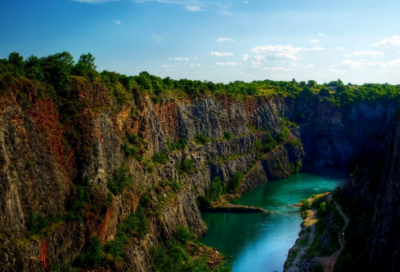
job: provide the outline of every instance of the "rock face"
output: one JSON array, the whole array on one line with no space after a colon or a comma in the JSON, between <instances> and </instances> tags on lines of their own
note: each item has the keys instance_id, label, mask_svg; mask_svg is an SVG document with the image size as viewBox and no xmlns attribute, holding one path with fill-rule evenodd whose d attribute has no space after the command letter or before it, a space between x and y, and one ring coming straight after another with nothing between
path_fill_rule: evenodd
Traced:
<instances>
[{"instance_id":1,"label":"rock face","mask_svg":"<svg viewBox=\"0 0 400 272\"><path fill-rule=\"evenodd\" d=\"M200 238L207 231L196 203L197 196L203 196L216 176L228 184L238 170L246 174L240 186L241 193L245 193L267 181L291 176L295 166L330 163L335 164L345 164L356 158L364 150L372 148L377 136L389 126L396 109L394 104L357 104L353 108L341 110L322 102L317 105L297 105L295 101L276 96L269 98L250 98L243 102L235 101L226 96L189 99L166 98L159 104L154 104L149 97L138 92L133 93L134 99L128 104L111 109L105 86L82 84L75 80L69 100L77 105L73 112L62 115L58 111L52 98L37 99L33 94L30 108L25 108L17 103L16 98L3 93L0 99L0 249L0 271L47 271L56 264L63 267L78 256L91 236L96 235L104 242L114 240L119 224L136 210L141 197L145 194L150 196L150 205L157 205L160 196L166 195L165 181L179 180L183 188L164 204L157 214L149 218L149 233L143 238L137 238L128 245L122 271L153 271L149 249L172 236L177 226L190 227ZM397 218L384 225L380 223L393 217L399 204L396 199L398 174L396 153L389 153L388 158L393 162L387 169L384 183L380 184L374 221L377 231L399 240L395 233ZM90 194L90 205L86 206L83 221L69 220L54 221L42 236L29 236L26 225L30 212L43 214L48 219L66 215L77 195L77 186L86 186ZM309 123L292 129L287 138L298 144L281 144L269 152L260 154L255 147L256 140L265 143L267 133L274 136L282 132L284 116L290 119L301 106L309 109ZM127 168L134 183L124 189L122 193L111 197L107 184L121 165ZM371 261L400 249L385 244L383 238L371 239ZM134 133L139 136L137 152L138 159L126 155L123 148L126 143L125 134ZM168 144L177 142L181 138L187 138L188 146L183 150L168 151ZM155 164L151 162L152 155L161 152L168 152L167 164ZM194 170L179 174L175 166L181 164L186 160L191 160ZM208 139L209 143L199 144L194 140L203 133ZM398 147L395 140L388 141L397 153ZM228 131L234 137L229 140L223 138ZM385 248L377 248L383 243Z\"/></svg>"}]
</instances>

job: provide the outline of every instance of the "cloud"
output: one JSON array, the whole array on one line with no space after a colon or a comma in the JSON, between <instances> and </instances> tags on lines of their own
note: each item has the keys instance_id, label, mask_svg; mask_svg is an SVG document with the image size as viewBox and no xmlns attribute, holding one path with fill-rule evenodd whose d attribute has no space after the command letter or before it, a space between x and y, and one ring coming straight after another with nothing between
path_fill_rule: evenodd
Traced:
<instances>
[{"instance_id":1,"label":"cloud","mask_svg":"<svg viewBox=\"0 0 400 272\"><path fill-rule=\"evenodd\" d=\"M175 60L180 61L185 61L189 60L189 58L175 57Z\"/></svg>"},{"instance_id":2,"label":"cloud","mask_svg":"<svg viewBox=\"0 0 400 272\"><path fill-rule=\"evenodd\" d=\"M342 47L336 47L337 50L344 50L344 48Z\"/></svg>"},{"instance_id":3,"label":"cloud","mask_svg":"<svg viewBox=\"0 0 400 272\"><path fill-rule=\"evenodd\" d=\"M192 64L189 66L194 67L201 67L201 64Z\"/></svg>"},{"instance_id":4,"label":"cloud","mask_svg":"<svg viewBox=\"0 0 400 272\"><path fill-rule=\"evenodd\" d=\"M264 70L269 71L282 71L286 72L289 71L293 71L294 69L287 68L281 67L264 67Z\"/></svg>"},{"instance_id":5,"label":"cloud","mask_svg":"<svg viewBox=\"0 0 400 272\"><path fill-rule=\"evenodd\" d=\"M121 23L120 19L119 21L118 19L116 22L117 25L120 25Z\"/></svg>"},{"instance_id":6,"label":"cloud","mask_svg":"<svg viewBox=\"0 0 400 272\"><path fill-rule=\"evenodd\" d=\"M367 56L374 57L383 56L385 55L381 52L379 51L361 51L357 52L354 52L353 55L358 56Z\"/></svg>"},{"instance_id":7,"label":"cloud","mask_svg":"<svg viewBox=\"0 0 400 272\"><path fill-rule=\"evenodd\" d=\"M221 42L225 41L229 41L234 42L234 40L230 38L218 38L217 41Z\"/></svg>"},{"instance_id":8,"label":"cloud","mask_svg":"<svg viewBox=\"0 0 400 272\"><path fill-rule=\"evenodd\" d=\"M290 66L293 67L309 68L313 68L315 66L312 64L305 65L298 63L291 63Z\"/></svg>"},{"instance_id":9,"label":"cloud","mask_svg":"<svg viewBox=\"0 0 400 272\"><path fill-rule=\"evenodd\" d=\"M260 62L258 62L252 61L252 67L255 68L259 68L264 65Z\"/></svg>"},{"instance_id":10,"label":"cloud","mask_svg":"<svg viewBox=\"0 0 400 272\"><path fill-rule=\"evenodd\" d=\"M173 66L171 65L165 65L167 64L160 66L164 68L169 68Z\"/></svg>"},{"instance_id":11,"label":"cloud","mask_svg":"<svg viewBox=\"0 0 400 272\"><path fill-rule=\"evenodd\" d=\"M326 34L320 33L316 34L319 36L326 36Z\"/></svg>"},{"instance_id":12,"label":"cloud","mask_svg":"<svg viewBox=\"0 0 400 272\"><path fill-rule=\"evenodd\" d=\"M248 4L248 1L244 1L245 4Z\"/></svg>"},{"instance_id":13,"label":"cloud","mask_svg":"<svg viewBox=\"0 0 400 272\"><path fill-rule=\"evenodd\" d=\"M345 54L343 55L347 58L351 57L351 54Z\"/></svg>"},{"instance_id":14,"label":"cloud","mask_svg":"<svg viewBox=\"0 0 400 272\"><path fill-rule=\"evenodd\" d=\"M264 55L256 55L253 57L259 61L264 60L265 60L266 56Z\"/></svg>"},{"instance_id":15,"label":"cloud","mask_svg":"<svg viewBox=\"0 0 400 272\"><path fill-rule=\"evenodd\" d=\"M222 52L210 52L211 55L218 56L231 56L235 55L232 53L228 53L224 52L220 53Z\"/></svg>"},{"instance_id":16,"label":"cloud","mask_svg":"<svg viewBox=\"0 0 400 272\"><path fill-rule=\"evenodd\" d=\"M248 59L248 54L243 54L242 57L243 61L247 61Z\"/></svg>"},{"instance_id":17,"label":"cloud","mask_svg":"<svg viewBox=\"0 0 400 272\"><path fill-rule=\"evenodd\" d=\"M236 62L228 62L224 63L220 62L216 62L217 65L226 66L224 65L229 66L234 66L239 64Z\"/></svg>"},{"instance_id":18,"label":"cloud","mask_svg":"<svg viewBox=\"0 0 400 272\"><path fill-rule=\"evenodd\" d=\"M313 39L309 41L311 42L309 43L317 43L321 41L314 39Z\"/></svg>"},{"instance_id":19,"label":"cloud","mask_svg":"<svg viewBox=\"0 0 400 272\"><path fill-rule=\"evenodd\" d=\"M71 0L74 1L84 3L94 3L92 4L101 3L108 2L119 1L117 0Z\"/></svg>"},{"instance_id":20,"label":"cloud","mask_svg":"<svg viewBox=\"0 0 400 272\"><path fill-rule=\"evenodd\" d=\"M198 6L194 6L186 5L187 10L192 11L201 11L201 8Z\"/></svg>"},{"instance_id":21,"label":"cloud","mask_svg":"<svg viewBox=\"0 0 400 272\"><path fill-rule=\"evenodd\" d=\"M390 62L384 63L385 62L370 61L366 59L363 59L359 60L345 60L340 64L331 66L334 67L344 67L342 66L349 68L353 70L358 69L363 69L373 67L379 67L388 70L395 68L400 68L400 59L397 59Z\"/></svg>"},{"instance_id":22,"label":"cloud","mask_svg":"<svg viewBox=\"0 0 400 272\"><path fill-rule=\"evenodd\" d=\"M377 43L371 45L372 47L389 46L400 46L400 36L393 36L393 38L389 39L385 39Z\"/></svg>"},{"instance_id":23,"label":"cloud","mask_svg":"<svg viewBox=\"0 0 400 272\"><path fill-rule=\"evenodd\" d=\"M283 58L287 58L292 60L296 60L300 59L296 55L301 52L304 51L324 50L324 48L320 47L306 48L294 47L291 45L278 45L274 46L272 45L269 45L265 46L261 46L252 48L251 51L255 53L264 53L268 55L272 55L276 57Z\"/></svg>"}]
</instances>

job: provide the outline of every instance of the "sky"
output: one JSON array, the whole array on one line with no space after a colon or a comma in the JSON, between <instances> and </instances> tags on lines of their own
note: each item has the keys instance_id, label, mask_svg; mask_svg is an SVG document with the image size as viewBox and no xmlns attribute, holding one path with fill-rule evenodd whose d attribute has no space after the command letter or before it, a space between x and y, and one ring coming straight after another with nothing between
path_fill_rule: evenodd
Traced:
<instances>
[{"instance_id":1,"label":"sky","mask_svg":"<svg viewBox=\"0 0 400 272\"><path fill-rule=\"evenodd\" d=\"M96 58L97 71L107 70L130 75L138 75L142 70L161 77L183 78L227 83L231 81L240 80L248 82L255 80L289 80L306 81L312 79L322 83L338 79L354 84L373 83L400 84L400 1L396 0L330 0L251 0L245 1L225 0L23 0L0 0L0 58L7 58L10 52L18 52L26 58L32 55L40 57L68 50L78 61L80 54L91 52Z\"/></svg>"}]
</instances>

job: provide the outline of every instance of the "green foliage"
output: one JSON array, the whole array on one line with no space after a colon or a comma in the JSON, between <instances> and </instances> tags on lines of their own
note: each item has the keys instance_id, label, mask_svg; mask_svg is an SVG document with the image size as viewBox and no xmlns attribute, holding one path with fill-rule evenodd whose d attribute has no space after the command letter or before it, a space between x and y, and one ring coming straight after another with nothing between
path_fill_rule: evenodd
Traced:
<instances>
[{"instance_id":1,"label":"green foliage","mask_svg":"<svg viewBox=\"0 0 400 272\"><path fill-rule=\"evenodd\" d=\"M312 203L307 199L302 199L301 202L301 211L305 211L311 209L311 205Z\"/></svg>"},{"instance_id":2,"label":"green foliage","mask_svg":"<svg viewBox=\"0 0 400 272\"><path fill-rule=\"evenodd\" d=\"M204 133L204 132L201 131L199 134L200 135L196 138L196 142L203 144L207 144L209 141L209 140Z\"/></svg>"},{"instance_id":3,"label":"green foliage","mask_svg":"<svg viewBox=\"0 0 400 272\"><path fill-rule=\"evenodd\" d=\"M231 183L231 189L233 192L237 192L240 186L240 184L244 176L242 172L241 171L237 171L232 179L230 185Z\"/></svg>"},{"instance_id":4,"label":"green foliage","mask_svg":"<svg viewBox=\"0 0 400 272\"><path fill-rule=\"evenodd\" d=\"M88 244L83 250L76 260L75 262L75 266L84 268L88 269L92 268L96 268L101 266L105 263L104 254L101 241L99 237L95 236L92 236Z\"/></svg>"},{"instance_id":5,"label":"green foliage","mask_svg":"<svg viewBox=\"0 0 400 272\"><path fill-rule=\"evenodd\" d=\"M324 97L331 97L331 95L330 90L326 87L322 87L319 92L319 96L320 95Z\"/></svg>"},{"instance_id":6,"label":"green foliage","mask_svg":"<svg viewBox=\"0 0 400 272\"><path fill-rule=\"evenodd\" d=\"M231 133L227 132L226 133L225 131L224 136L227 140L231 140L233 136L232 135Z\"/></svg>"},{"instance_id":7,"label":"green foliage","mask_svg":"<svg viewBox=\"0 0 400 272\"><path fill-rule=\"evenodd\" d=\"M299 97L303 100L307 102L311 101L315 95L312 90L308 87L304 87L302 91L300 92Z\"/></svg>"},{"instance_id":8,"label":"green foliage","mask_svg":"<svg viewBox=\"0 0 400 272\"><path fill-rule=\"evenodd\" d=\"M122 241L125 241L132 237L134 233L134 231L138 233L143 239L148 232L148 230L146 216L141 203L140 203L137 208L136 212L132 212L120 225L118 228L117 233L117 237L121 237Z\"/></svg>"},{"instance_id":9,"label":"green foliage","mask_svg":"<svg viewBox=\"0 0 400 272\"><path fill-rule=\"evenodd\" d=\"M199 196L197 200L197 203L200 208L208 208L212 206L211 203L211 201L207 199L207 198L203 196Z\"/></svg>"},{"instance_id":10,"label":"green foliage","mask_svg":"<svg viewBox=\"0 0 400 272\"><path fill-rule=\"evenodd\" d=\"M220 178L220 177L217 176L212 180L210 188L206 191L205 196L208 200L213 201L217 201L226 190L225 183L224 185Z\"/></svg>"},{"instance_id":11,"label":"green foliage","mask_svg":"<svg viewBox=\"0 0 400 272\"><path fill-rule=\"evenodd\" d=\"M152 158L152 161L155 163L162 164L166 164L168 161L168 155L164 153L155 153Z\"/></svg>"},{"instance_id":12,"label":"green foliage","mask_svg":"<svg viewBox=\"0 0 400 272\"><path fill-rule=\"evenodd\" d=\"M279 144L280 144L284 143L286 138L289 133L289 131L286 127L282 127L282 129L281 133L277 134L276 138L276 142Z\"/></svg>"},{"instance_id":13,"label":"green foliage","mask_svg":"<svg viewBox=\"0 0 400 272\"><path fill-rule=\"evenodd\" d=\"M43 231L45 227L46 228L48 224L48 220L44 217L44 215L40 213L36 213L32 210L29 210L27 215L26 224L27 230L35 234L39 234L43 235Z\"/></svg>"},{"instance_id":14,"label":"green foliage","mask_svg":"<svg viewBox=\"0 0 400 272\"><path fill-rule=\"evenodd\" d=\"M152 100L154 104L159 104L161 100L160 99L159 97L155 96L154 96L150 99Z\"/></svg>"},{"instance_id":15,"label":"green foliage","mask_svg":"<svg viewBox=\"0 0 400 272\"><path fill-rule=\"evenodd\" d=\"M184 150L187 146L187 139L185 138L180 138L178 142L174 143L172 143L167 140L167 144L170 152L173 152L175 150Z\"/></svg>"},{"instance_id":16,"label":"green foliage","mask_svg":"<svg viewBox=\"0 0 400 272\"><path fill-rule=\"evenodd\" d=\"M189 159L184 159L182 163L183 164L178 164L180 163L176 162L175 166L179 174L187 173L195 170L193 163L194 163L193 160Z\"/></svg>"},{"instance_id":17,"label":"green foliage","mask_svg":"<svg viewBox=\"0 0 400 272\"><path fill-rule=\"evenodd\" d=\"M116 196L120 194L124 189L127 186L133 183L128 168L124 165L122 165L118 168L117 168L113 176L113 179L107 182L107 186L110 191Z\"/></svg>"},{"instance_id":18,"label":"green foliage","mask_svg":"<svg viewBox=\"0 0 400 272\"><path fill-rule=\"evenodd\" d=\"M88 183L87 182L84 186L80 185L77 186L75 193L75 198L72 199L67 209L66 222L75 221L83 222L84 212L84 208L86 207L87 203L90 203L90 196L88 187Z\"/></svg>"},{"instance_id":19,"label":"green foliage","mask_svg":"<svg viewBox=\"0 0 400 272\"><path fill-rule=\"evenodd\" d=\"M166 185L169 186L174 189L178 191L182 190L181 189L181 186L179 182L175 179L170 182L166 182Z\"/></svg>"},{"instance_id":20,"label":"green foliage","mask_svg":"<svg viewBox=\"0 0 400 272\"><path fill-rule=\"evenodd\" d=\"M174 236L175 238L180 244L185 245L187 244L192 237L192 234L185 228L187 227L182 226L178 226L176 229Z\"/></svg>"},{"instance_id":21,"label":"green foliage","mask_svg":"<svg viewBox=\"0 0 400 272\"><path fill-rule=\"evenodd\" d=\"M326 202L322 202L319 207L317 213L318 216L325 216L327 212L327 206Z\"/></svg>"}]
</instances>

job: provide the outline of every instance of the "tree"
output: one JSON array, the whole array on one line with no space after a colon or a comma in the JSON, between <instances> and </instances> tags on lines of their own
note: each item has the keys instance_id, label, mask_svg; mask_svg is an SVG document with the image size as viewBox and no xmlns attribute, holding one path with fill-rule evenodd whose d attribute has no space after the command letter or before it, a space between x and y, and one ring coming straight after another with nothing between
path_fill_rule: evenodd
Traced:
<instances>
[{"instance_id":1,"label":"tree","mask_svg":"<svg viewBox=\"0 0 400 272\"><path fill-rule=\"evenodd\" d=\"M95 61L95 57L90 53L86 54L83 54L81 55L79 60L78 63L82 63L86 65L88 69L90 69L95 70L96 68Z\"/></svg>"},{"instance_id":2,"label":"tree","mask_svg":"<svg viewBox=\"0 0 400 272\"><path fill-rule=\"evenodd\" d=\"M9 54L9 59L8 57L9 63L14 65L14 76L24 75L25 74L23 68L24 63L23 62L23 56L20 56L19 53L15 52L13 52Z\"/></svg>"},{"instance_id":3,"label":"tree","mask_svg":"<svg viewBox=\"0 0 400 272\"><path fill-rule=\"evenodd\" d=\"M319 94L324 97L329 97L331 96L330 91L328 88L324 87L320 89Z\"/></svg>"},{"instance_id":4,"label":"tree","mask_svg":"<svg viewBox=\"0 0 400 272\"><path fill-rule=\"evenodd\" d=\"M308 101L312 99L314 95L314 94L310 88L308 87L304 87L302 91L300 93L300 98L301 98L306 101Z\"/></svg>"}]
</instances>

